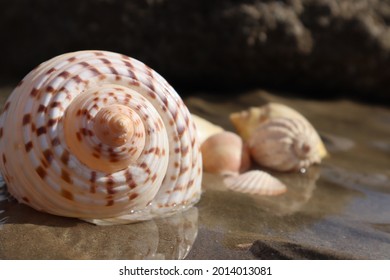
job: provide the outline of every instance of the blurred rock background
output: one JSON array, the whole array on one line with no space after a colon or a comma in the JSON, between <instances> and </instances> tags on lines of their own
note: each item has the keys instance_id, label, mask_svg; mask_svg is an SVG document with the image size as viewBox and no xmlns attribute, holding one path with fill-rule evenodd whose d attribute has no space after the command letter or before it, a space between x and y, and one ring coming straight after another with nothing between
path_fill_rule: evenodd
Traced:
<instances>
[{"instance_id":1,"label":"blurred rock background","mask_svg":"<svg viewBox=\"0 0 390 280\"><path fill-rule=\"evenodd\" d=\"M233 92L254 87L267 87L317 98L337 96L346 96L390 105L390 1L378 0L216 0L137 0L133 1L117 0L70 0L64 1L42 0L0 0L0 17L1 53L0 80L2 84L15 84L34 67L41 62L61 53L84 49L101 49L119 52L141 60L162 74L171 84L185 91L210 89Z\"/></svg>"}]
</instances>

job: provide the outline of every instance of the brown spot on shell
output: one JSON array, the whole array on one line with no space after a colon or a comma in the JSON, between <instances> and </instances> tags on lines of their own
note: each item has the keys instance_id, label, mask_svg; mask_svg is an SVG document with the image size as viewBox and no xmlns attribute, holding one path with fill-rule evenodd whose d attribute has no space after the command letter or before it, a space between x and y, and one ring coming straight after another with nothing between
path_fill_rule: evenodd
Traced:
<instances>
[{"instance_id":1,"label":"brown spot on shell","mask_svg":"<svg viewBox=\"0 0 390 280\"><path fill-rule=\"evenodd\" d=\"M82 141L82 137L79 131L78 133L77 131L76 136L77 140L81 142Z\"/></svg>"},{"instance_id":2,"label":"brown spot on shell","mask_svg":"<svg viewBox=\"0 0 390 280\"><path fill-rule=\"evenodd\" d=\"M66 198L66 199L71 200L73 201L74 199L73 195L70 191L63 189L61 191L61 195Z\"/></svg>"},{"instance_id":3,"label":"brown spot on shell","mask_svg":"<svg viewBox=\"0 0 390 280\"><path fill-rule=\"evenodd\" d=\"M29 199L28 198L24 196L23 198L22 196L22 200L26 202L27 203L29 203Z\"/></svg>"},{"instance_id":4,"label":"brown spot on shell","mask_svg":"<svg viewBox=\"0 0 390 280\"><path fill-rule=\"evenodd\" d=\"M179 126L181 125L177 126L177 131L180 138L182 137L186 129L185 126Z\"/></svg>"},{"instance_id":5,"label":"brown spot on shell","mask_svg":"<svg viewBox=\"0 0 390 280\"><path fill-rule=\"evenodd\" d=\"M50 84L49 86L46 87L46 91L50 93L56 92L55 91L54 86L53 88Z\"/></svg>"},{"instance_id":6,"label":"brown spot on shell","mask_svg":"<svg viewBox=\"0 0 390 280\"><path fill-rule=\"evenodd\" d=\"M107 78L106 75L102 74L98 77L100 81L101 81Z\"/></svg>"},{"instance_id":7,"label":"brown spot on shell","mask_svg":"<svg viewBox=\"0 0 390 280\"><path fill-rule=\"evenodd\" d=\"M114 194L116 192L111 188L115 185L115 181L113 177L114 176L109 175L111 176L108 176L106 183L108 193L110 194Z\"/></svg>"},{"instance_id":8,"label":"brown spot on shell","mask_svg":"<svg viewBox=\"0 0 390 280\"><path fill-rule=\"evenodd\" d=\"M100 59L104 64L111 65L111 63L108 59L104 58L100 58Z\"/></svg>"},{"instance_id":9,"label":"brown spot on shell","mask_svg":"<svg viewBox=\"0 0 390 280\"><path fill-rule=\"evenodd\" d=\"M40 113L45 112L46 114L47 108L47 107L42 104L40 104L38 109L37 112Z\"/></svg>"},{"instance_id":10,"label":"brown spot on shell","mask_svg":"<svg viewBox=\"0 0 390 280\"><path fill-rule=\"evenodd\" d=\"M51 68L45 73L50 74L52 73L57 70L53 67Z\"/></svg>"},{"instance_id":11,"label":"brown spot on shell","mask_svg":"<svg viewBox=\"0 0 390 280\"><path fill-rule=\"evenodd\" d=\"M35 88L33 88L30 93L31 96L33 97L37 97L37 96L39 92L39 90Z\"/></svg>"},{"instance_id":12,"label":"brown spot on shell","mask_svg":"<svg viewBox=\"0 0 390 280\"><path fill-rule=\"evenodd\" d=\"M71 74L69 72L65 71L61 72L58 76L64 78L64 79L68 79L69 78Z\"/></svg>"},{"instance_id":13,"label":"brown spot on shell","mask_svg":"<svg viewBox=\"0 0 390 280\"><path fill-rule=\"evenodd\" d=\"M93 156L96 158L100 158L100 154L99 154L95 152L93 152L92 155Z\"/></svg>"},{"instance_id":14,"label":"brown spot on shell","mask_svg":"<svg viewBox=\"0 0 390 280\"><path fill-rule=\"evenodd\" d=\"M8 110L10 106L10 102L9 101L5 103L3 111L4 112Z\"/></svg>"},{"instance_id":15,"label":"brown spot on shell","mask_svg":"<svg viewBox=\"0 0 390 280\"><path fill-rule=\"evenodd\" d=\"M189 150L189 146L184 146L186 147L182 147L181 152L181 153L183 157L186 156Z\"/></svg>"},{"instance_id":16,"label":"brown spot on shell","mask_svg":"<svg viewBox=\"0 0 390 280\"><path fill-rule=\"evenodd\" d=\"M43 179L45 178L46 174L47 174L45 169L43 168L45 167L39 166L40 167L36 168L36 171L39 176Z\"/></svg>"},{"instance_id":17,"label":"brown spot on shell","mask_svg":"<svg viewBox=\"0 0 390 280\"><path fill-rule=\"evenodd\" d=\"M92 67L88 67L88 68L92 73L93 71L94 76L97 76L101 74L99 70L97 68L90 66Z\"/></svg>"},{"instance_id":18,"label":"brown spot on shell","mask_svg":"<svg viewBox=\"0 0 390 280\"><path fill-rule=\"evenodd\" d=\"M78 64L86 68L87 68L91 65L84 61L80 62Z\"/></svg>"},{"instance_id":19,"label":"brown spot on shell","mask_svg":"<svg viewBox=\"0 0 390 280\"><path fill-rule=\"evenodd\" d=\"M60 144L60 139L58 137L54 138L51 142L52 146L56 146Z\"/></svg>"},{"instance_id":20,"label":"brown spot on shell","mask_svg":"<svg viewBox=\"0 0 390 280\"><path fill-rule=\"evenodd\" d=\"M189 167L181 167L180 171L180 175L181 175L188 171L189 169Z\"/></svg>"},{"instance_id":21,"label":"brown spot on shell","mask_svg":"<svg viewBox=\"0 0 390 280\"><path fill-rule=\"evenodd\" d=\"M44 126L40 127L39 127L36 132L37 134L37 136L39 136L46 133L47 131L46 127Z\"/></svg>"},{"instance_id":22,"label":"brown spot on shell","mask_svg":"<svg viewBox=\"0 0 390 280\"><path fill-rule=\"evenodd\" d=\"M50 127L55 125L58 121L58 119L49 119L47 125L48 126Z\"/></svg>"},{"instance_id":23,"label":"brown spot on shell","mask_svg":"<svg viewBox=\"0 0 390 280\"><path fill-rule=\"evenodd\" d=\"M61 172L61 178L65 181L70 184L72 184L72 182L73 182L69 173L64 169L62 169Z\"/></svg>"},{"instance_id":24,"label":"brown spot on shell","mask_svg":"<svg viewBox=\"0 0 390 280\"><path fill-rule=\"evenodd\" d=\"M61 107L61 102L56 101L52 103L50 107L52 108Z\"/></svg>"},{"instance_id":25,"label":"brown spot on shell","mask_svg":"<svg viewBox=\"0 0 390 280\"><path fill-rule=\"evenodd\" d=\"M76 57L72 57L67 60L70 62L72 62L76 60Z\"/></svg>"},{"instance_id":26,"label":"brown spot on shell","mask_svg":"<svg viewBox=\"0 0 390 280\"><path fill-rule=\"evenodd\" d=\"M79 84L83 82L85 81L83 80L82 80L80 76L78 75L75 76L71 78L78 84Z\"/></svg>"},{"instance_id":27,"label":"brown spot on shell","mask_svg":"<svg viewBox=\"0 0 390 280\"><path fill-rule=\"evenodd\" d=\"M70 155L69 151L65 150L64 150L61 156L61 160L63 164L67 165L69 160Z\"/></svg>"},{"instance_id":28,"label":"brown spot on shell","mask_svg":"<svg viewBox=\"0 0 390 280\"><path fill-rule=\"evenodd\" d=\"M2 154L2 159L4 164L6 164L7 161L6 158L5 154Z\"/></svg>"},{"instance_id":29,"label":"brown spot on shell","mask_svg":"<svg viewBox=\"0 0 390 280\"><path fill-rule=\"evenodd\" d=\"M96 178L97 174L94 170L93 172L92 170L90 178L90 182L92 183L96 182Z\"/></svg>"},{"instance_id":30,"label":"brown spot on shell","mask_svg":"<svg viewBox=\"0 0 390 280\"><path fill-rule=\"evenodd\" d=\"M33 145L33 144L30 140L29 142L25 144L25 148L26 152L28 152L32 149Z\"/></svg>"},{"instance_id":31,"label":"brown spot on shell","mask_svg":"<svg viewBox=\"0 0 390 280\"><path fill-rule=\"evenodd\" d=\"M84 128L80 128L82 129L80 131L82 135L87 136L92 136L94 135L92 131L88 129Z\"/></svg>"},{"instance_id":32,"label":"brown spot on shell","mask_svg":"<svg viewBox=\"0 0 390 280\"><path fill-rule=\"evenodd\" d=\"M114 204L114 200L111 199L107 201L106 206L112 206Z\"/></svg>"},{"instance_id":33,"label":"brown spot on shell","mask_svg":"<svg viewBox=\"0 0 390 280\"><path fill-rule=\"evenodd\" d=\"M26 125L30 123L31 121L31 114L25 114L23 117L23 122L22 120L23 125Z\"/></svg>"},{"instance_id":34,"label":"brown spot on shell","mask_svg":"<svg viewBox=\"0 0 390 280\"><path fill-rule=\"evenodd\" d=\"M116 77L118 77L118 73L119 74L115 68L111 66L109 68L112 74L116 75Z\"/></svg>"},{"instance_id":35,"label":"brown spot on shell","mask_svg":"<svg viewBox=\"0 0 390 280\"><path fill-rule=\"evenodd\" d=\"M129 195L129 199L132 200L138 197L138 194L136 193L131 193L133 194Z\"/></svg>"},{"instance_id":36,"label":"brown spot on shell","mask_svg":"<svg viewBox=\"0 0 390 280\"><path fill-rule=\"evenodd\" d=\"M43 153L44 157L48 164L50 164L52 161L54 157L53 153L50 149L46 149Z\"/></svg>"}]
</instances>

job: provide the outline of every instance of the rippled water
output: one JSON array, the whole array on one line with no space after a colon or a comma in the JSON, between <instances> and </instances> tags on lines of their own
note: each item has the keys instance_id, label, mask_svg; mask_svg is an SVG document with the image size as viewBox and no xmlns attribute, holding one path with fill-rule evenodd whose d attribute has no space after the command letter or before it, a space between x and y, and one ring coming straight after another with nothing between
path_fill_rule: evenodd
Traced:
<instances>
[{"instance_id":1,"label":"rippled water","mask_svg":"<svg viewBox=\"0 0 390 280\"><path fill-rule=\"evenodd\" d=\"M171 217L129 225L99 227L74 219L60 217L38 212L16 202L0 189L0 259L208 259L382 259L390 259L390 109L359 104L347 101L314 101L279 97L263 91L256 91L242 94L234 99L196 95L185 100L192 111L233 131L228 119L229 113L271 101L281 102L295 108L306 116L319 131L330 153L330 157L319 166L314 166L303 174L273 173L289 187L285 194L275 197L255 197L226 191L220 177L204 173L202 200L195 207ZM2 98L9 94L9 89L3 89Z\"/></svg>"}]
</instances>

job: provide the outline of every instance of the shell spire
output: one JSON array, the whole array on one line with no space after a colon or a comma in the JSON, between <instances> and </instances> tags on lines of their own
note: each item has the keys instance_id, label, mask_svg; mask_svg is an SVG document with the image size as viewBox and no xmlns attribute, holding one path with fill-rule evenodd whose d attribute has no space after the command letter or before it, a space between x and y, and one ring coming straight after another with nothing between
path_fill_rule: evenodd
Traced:
<instances>
[{"instance_id":1,"label":"shell spire","mask_svg":"<svg viewBox=\"0 0 390 280\"><path fill-rule=\"evenodd\" d=\"M43 63L27 75L14 90L5 103L0 119L0 170L4 177L10 192L17 200L38 210L62 216L75 217L99 224L131 222L150 219L156 216L171 214L191 206L199 200L202 174L202 162L196 128L188 109L174 89L160 75L138 60L120 54L103 51L81 51L61 55Z\"/></svg>"}]
</instances>

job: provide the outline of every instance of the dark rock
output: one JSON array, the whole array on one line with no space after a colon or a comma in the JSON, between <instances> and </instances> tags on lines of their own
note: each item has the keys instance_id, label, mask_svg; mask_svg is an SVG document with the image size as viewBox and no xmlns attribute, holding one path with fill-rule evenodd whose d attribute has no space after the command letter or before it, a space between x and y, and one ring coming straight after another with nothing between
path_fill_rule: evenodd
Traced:
<instances>
[{"instance_id":1,"label":"dark rock","mask_svg":"<svg viewBox=\"0 0 390 280\"><path fill-rule=\"evenodd\" d=\"M225 1L154 0L136 1L104 0L60 1L38 0L0 1L0 33L2 37L0 48L3 54L0 75L3 81L17 81L38 63L62 53L82 49L102 49L116 51L138 58L157 70L172 83L187 88L211 88L224 89L233 87L268 86L283 89L296 89L317 97L325 90L332 90L336 96L344 91L355 97L362 96L390 101L390 58L390 2L377 0L307 0L261 1L257 0Z\"/></svg>"},{"instance_id":2,"label":"dark rock","mask_svg":"<svg viewBox=\"0 0 390 280\"><path fill-rule=\"evenodd\" d=\"M260 259L267 260L279 260L296 259L319 260L330 260L351 259L355 259L354 257L346 255L341 252L326 250L322 249L319 247L306 246L301 244L289 242L270 240L266 241L258 240L253 243L253 245L249 248L253 255Z\"/></svg>"}]
</instances>

